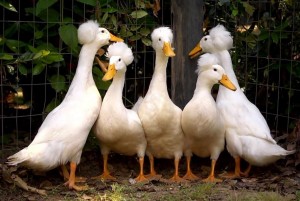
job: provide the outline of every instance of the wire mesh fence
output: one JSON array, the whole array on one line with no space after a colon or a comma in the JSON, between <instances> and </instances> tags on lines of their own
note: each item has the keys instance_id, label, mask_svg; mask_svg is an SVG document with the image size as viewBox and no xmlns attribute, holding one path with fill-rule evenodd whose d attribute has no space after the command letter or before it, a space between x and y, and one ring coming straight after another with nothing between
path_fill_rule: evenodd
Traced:
<instances>
[{"instance_id":1,"label":"wire mesh fence","mask_svg":"<svg viewBox=\"0 0 300 201\"><path fill-rule=\"evenodd\" d=\"M135 58L133 64L128 67L124 89L124 103L127 107L131 107L140 95L145 95L152 76L154 64L154 52L149 42L151 30L155 27L162 25L172 26L171 1L166 0L156 1L109 0L89 1L27 1L15 0L10 3L16 8L17 13L1 6L0 56L1 74L1 159L4 160L11 151L27 145L34 137L45 116L52 109L62 100L75 72L78 58L79 46L72 41L64 38L64 27L72 29L88 19L98 20L101 26L108 28L111 32L121 36L132 47ZM255 103L266 118L271 129L276 137L292 130L299 117L300 99L300 67L299 44L300 4L296 1L247 1L247 2L223 0L221 1L205 1L203 32L205 33L218 23L224 24L234 37L234 47L231 52L234 67L241 86L251 102ZM103 98L108 85L101 81L102 74L96 61L93 70L95 80ZM168 68L168 87L171 91L171 68ZM100 55L99 59L104 61L104 55ZM42 52L48 50L52 53Z\"/></svg>"}]
</instances>

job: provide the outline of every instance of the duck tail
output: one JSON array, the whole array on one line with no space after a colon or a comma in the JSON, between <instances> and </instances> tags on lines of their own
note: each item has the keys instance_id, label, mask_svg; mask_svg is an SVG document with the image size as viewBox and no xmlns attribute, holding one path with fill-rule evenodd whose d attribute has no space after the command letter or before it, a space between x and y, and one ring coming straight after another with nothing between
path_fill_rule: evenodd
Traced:
<instances>
[{"instance_id":1,"label":"duck tail","mask_svg":"<svg viewBox=\"0 0 300 201\"><path fill-rule=\"evenodd\" d=\"M13 155L8 157L8 161L6 163L11 166L15 166L29 159L28 149L27 147L25 148Z\"/></svg>"},{"instance_id":2,"label":"duck tail","mask_svg":"<svg viewBox=\"0 0 300 201\"><path fill-rule=\"evenodd\" d=\"M285 152L281 155L285 156L293 154L297 151L295 150L290 150L292 151L284 150Z\"/></svg>"}]
</instances>

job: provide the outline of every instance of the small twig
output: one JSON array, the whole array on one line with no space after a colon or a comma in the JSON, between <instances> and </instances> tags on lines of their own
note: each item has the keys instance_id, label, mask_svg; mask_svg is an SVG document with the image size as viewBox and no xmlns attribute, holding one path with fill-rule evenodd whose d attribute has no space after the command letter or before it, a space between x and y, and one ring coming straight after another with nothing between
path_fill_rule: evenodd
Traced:
<instances>
[{"instance_id":1,"label":"small twig","mask_svg":"<svg viewBox=\"0 0 300 201\"><path fill-rule=\"evenodd\" d=\"M27 191L28 191L40 194L41 195L47 195L46 192L46 190L43 190L32 187L27 185L27 183L21 179L18 175L13 174L12 173L11 178L17 186Z\"/></svg>"},{"instance_id":2,"label":"small twig","mask_svg":"<svg viewBox=\"0 0 300 201\"><path fill-rule=\"evenodd\" d=\"M103 72L106 73L107 71L107 67L99 58L95 57L95 59Z\"/></svg>"}]
</instances>

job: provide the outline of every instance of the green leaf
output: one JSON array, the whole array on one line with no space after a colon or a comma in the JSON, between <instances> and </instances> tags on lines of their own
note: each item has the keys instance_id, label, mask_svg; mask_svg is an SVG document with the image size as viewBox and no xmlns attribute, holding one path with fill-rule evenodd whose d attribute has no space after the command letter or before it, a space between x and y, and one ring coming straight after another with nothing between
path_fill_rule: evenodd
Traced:
<instances>
[{"instance_id":1,"label":"green leaf","mask_svg":"<svg viewBox=\"0 0 300 201\"><path fill-rule=\"evenodd\" d=\"M53 98L50 103L46 106L45 111L45 112L49 113L50 112L58 106L61 102L62 101L57 100L59 99Z\"/></svg>"},{"instance_id":2,"label":"green leaf","mask_svg":"<svg viewBox=\"0 0 300 201\"><path fill-rule=\"evenodd\" d=\"M55 75L51 76L49 80L51 84L51 87L57 92L64 91L66 88L65 77L61 75Z\"/></svg>"},{"instance_id":3,"label":"green leaf","mask_svg":"<svg viewBox=\"0 0 300 201\"><path fill-rule=\"evenodd\" d=\"M50 54L44 57L43 57L42 61L47 64L50 64L56 62L60 62L64 60L63 56L61 54L55 53L50 53Z\"/></svg>"},{"instance_id":4,"label":"green leaf","mask_svg":"<svg viewBox=\"0 0 300 201\"><path fill-rule=\"evenodd\" d=\"M262 30L261 33L258 38L258 41L262 41L269 38L269 32L266 30Z\"/></svg>"},{"instance_id":5,"label":"green leaf","mask_svg":"<svg viewBox=\"0 0 300 201\"><path fill-rule=\"evenodd\" d=\"M151 32L150 29L143 27L142 29L141 27L140 34L143 36L148 36L150 33Z\"/></svg>"},{"instance_id":6,"label":"green leaf","mask_svg":"<svg viewBox=\"0 0 300 201\"><path fill-rule=\"evenodd\" d=\"M142 25L134 25L130 27L131 32L132 31L136 31L141 28Z\"/></svg>"},{"instance_id":7,"label":"green leaf","mask_svg":"<svg viewBox=\"0 0 300 201\"><path fill-rule=\"evenodd\" d=\"M129 15L133 18L137 18L136 19L142 18L148 15L148 13L146 11L142 10L136 10L138 11L134 11Z\"/></svg>"},{"instance_id":8,"label":"green leaf","mask_svg":"<svg viewBox=\"0 0 300 201\"><path fill-rule=\"evenodd\" d=\"M18 47L21 47L19 45L21 41L15 40L6 40L6 44L8 48L12 51L16 53L17 51L18 53Z\"/></svg>"},{"instance_id":9,"label":"green leaf","mask_svg":"<svg viewBox=\"0 0 300 201\"><path fill-rule=\"evenodd\" d=\"M48 27L48 28L54 25L56 26L59 21L60 14L59 13L57 10L50 8L48 8L47 12L42 12L39 14L39 18L43 20L45 22L47 22L46 27ZM53 24L49 24L49 22L54 22Z\"/></svg>"},{"instance_id":10,"label":"green leaf","mask_svg":"<svg viewBox=\"0 0 300 201\"><path fill-rule=\"evenodd\" d=\"M20 64L19 66L18 64L18 69L21 74L23 75L27 75L28 73L28 71L26 67L25 66L25 65Z\"/></svg>"},{"instance_id":11,"label":"green leaf","mask_svg":"<svg viewBox=\"0 0 300 201\"><path fill-rule=\"evenodd\" d=\"M100 21L102 24L105 23L108 17L108 12L105 12L101 19L100 20Z\"/></svg>"},{"instance_id":12,"label":"green leaf","mask_svg":"<svg viewBox=\"0 0 300 201\"><path fill-rule=\"evenodd\" d=\"M111 18L110 18L115 28L117 28L117 20L114 14L113 16L112 14Z\"/></svg>"},{"instance_id":13,"label":"green leaf","mask_svg":"<svg viewBox=\"0 0 300 201\"><path fill-rule=\"evenodd\" d=\"M114 13L118 11L119 10L113 7L108 7L110 8L106 8L102 9L102 12L110 13Z\"/></svg>"},{"instance_id":14,"label":"green leaf","mask_svg":"<svg viewBox=\"0 0 300 201\"><path fill-rule=\"evenodd\" d=\"M129 38L131 41L135 41L140 39L142 37L139 35L134 35Z\"/></svg>"},{"instance_id":15,"label":"green leaf","mask_svg":"<svg viewBox=\"0 0 300 201\"><path fill-rule=\"evenodd\" d=\"M92 6L96 6L97 0L76 0L79 2Z\"/></svg>"},{"instance_id":16,"label":"green leaf","mask_svg":"<svg viewBox=\"0 0 300 201\"><path fill-rule=\"evenodd\" d=\"M274 33L271 33L271 37L273 42L276 44L278 44L279 38L278 34L276 32L272 32Z\"/></svg>"},{"instance_id":17,"label":"green leaf","mask_svg":"<svg viewBox=\"0 0 300 201\"><path fill-rule=\"evenodd\" d=\"M243 6L248 14L251 16L252 16L255 10L255 7L254 7L247 2L242 2Z\"/></svg>"},{"instance_id":18,"label":"green leaf","mask_svg":"<svg viewBox=\"0 0 300 201\"><path fill-rule=\"evenodd\" d=\"M141 41L142 39L143 44L147 46L151 46L152 43L150 39L146 38L142 38Z\"/></svg>"},{"instance_id":19,"label":"green leaf","mask_svg":"<svg viewBox=\"0 0 300 201\"><path fill-rule=\"evenodd\" d=\"M30 52L26 52L20 56L17 60L19 62L24 62L31 61L34 55L34 54Z\"/></svg>"},{"instance_id":20,"label":"green leaf","mask_svg":"<svg viewBox=\"0 0 300 201\"><path fill-rule=\"evenodd\" d=\"M59 29L59 34L64 43L68 45L72 50L76 50L76 49L78 45L77 31L76 27L72 24L67 24L69 25L62 25Z\"/></svg>"},{"instance_id":21,"label":"green leaf","mask_svg":"<svg viewBox=\"0 0 300 201\"><path fill-rule=\"evenodd\" d=\"M50 54L50 51L48 50L40 50L39 52L34 55L33 60L46 56Z\"/></svg>"},{"instance_id":22,"label":"green leaf","mask_svg":"<svg viewBox=\"0 0 300 201\"><path fill-rule=\"evenodd\" d=\"M48 8L57 2L57 0L39 0L36 5L36 11L35 13L37 17L43 10L44 10Z\"/></svg>"},{"instance_id":23,"label":"green leaf","mask_svg":"<svg viewBox=\"0 0 300 201\"><path fill-rule=\"evenodd\" d=\"M39 75L45 68L46 64L42 63L39 63L35 65L32 70L32 75Z\"/></svg>"},{"instance_id":24,"label":"green leaf","mask_svg":"<svg viewBox=\"0 0 300 201\"><path fill-rule=\"evenodd\" d=\"M0 0L0 5L8 10L12 11L13 12L18 12L15 8L11 3L5 2L2 0L1 2Z\"/></svg>"},{"instance_id":25,"label":"green leaf","mask_svg":"<svg viewBox=\"0 0 300 201\"><path fill-rule=\"evenodd\" d=\"M3 60L12 60L13 58L13 56L9 54L4 53L0 53L0 59Z\"/></svg>"},{"instance_id":26,"label":"green leaf","mask_svg":"<svg viewBox=\"0 0 300 201\"><path fill-rule=\"evenodd\" d=\"M127 30L126 25L122 25L121 28L120 32L120 36L125 38L133 35L133 33L131 31Z\"/></svg>"},{"instance_id":27,"label":"green leaf","mask_svg":"<svg viewBox=\"0 0 300 201\"><path fill-rule=\"evenodd\" d=\"M43 32L41 31L36 31L34 35L35 39L41 39L43 36Z\"/></svg>"},{"instance_id":28,"label":"green leaf","mask_svg":"<svg viewBox=\"0 0 300 201\"><path fill-rule=\"evenodd\" d=\"M232 16L237 16L238 14L238 9L233 9L232 12Z\"/></svg>"}]
</instances>

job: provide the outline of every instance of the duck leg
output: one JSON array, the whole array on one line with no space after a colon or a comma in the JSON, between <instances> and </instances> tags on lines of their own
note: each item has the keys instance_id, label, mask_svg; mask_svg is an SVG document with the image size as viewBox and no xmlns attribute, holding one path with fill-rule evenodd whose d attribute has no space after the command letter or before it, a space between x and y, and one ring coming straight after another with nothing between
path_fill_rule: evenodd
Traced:
<instances>
[{"instance_id":1,"label":"duck leg","mask_svg":"<svg viewBox=\"0 0 300 201\"><path fill-rule=\"evenodd\" d=\"M70 175L69 176L69 171L67 169L66 165L61 165L61 168L64 179L66 181L68 180ZM75 182L86 182L86 178L84 177L76 177L75 180Z\"/></svg>"},{"instance_id":2,"label":"duck leg","mask_svg":"<svg viewBox=\"0 0 300 201\"><path fill-rule=\"evenodd\" d=\"M183 179L190 180L197 180L200 178L194 174L193 173L191 170L190 165L191 160L191 156L187 156L186 158L187 166L187 171L184 177L183 178Z\"/></svg>"},{"instance_id":3,"label":"duck leg","mask_svg":"<svg viewBox=\"0 0 300 201\"><path fill-rule=\"evenodd\" d=\"M175 171L175 172L172 178L169 179L170 182L186 182L186 180L180 177L179 174L179 169L178 171L179 167L179 163L180 159L175 157L174 161Z\"/></svg>"},{"instance_id":4,"label":"duck leg","mask_svg":"<svg viewBox=\"0 0 300 201\"><path fill-rule=\"evenodd\" d=\"M238 156L236 157L235 158L235 171L232 173L230 173L230 172L223 175L220 175L225 178L230 179L240 178L241 174L240 163L240 157Z\"/></svg>"},{"instance_id":5,"label":"duck leg","mask_svg":"<svg viewBox=\"0 0 300 201\"><path fill-rule=\"evenodd\" d=\"M94 177L93 178L93 179L106 180L116 180L116 178L110 175L110 173L108 169L108 154L103 154L103 173L101 175Z\"/></svg>"},{"instance_id":6,"label":"duck leg","mask_svg":"<svg viewBox=\"0 0 300 201\"><path fill-rule=\"evenodd\" d=\"M250 163L247 168L244 172L240 172L241 175L245 177L248 177L252 167Z\"/></svg>"},{"instance_id":7,"label":"duck leg","mask_svg":"<svg viewBox=\"0 0 300 201\"><path fill-rule=\"evenodd\" d=\"M64 184L67 185L68 185L69 189L75 189L77 191L87 190L88 189L87 186L77 186L75 183L76 178L75 175L76 170L77 166L76 163L72 162L70 162L70 173L68 181Z\"/></svg>"},{"instance_id":8,"label":"duck leg","mask_svg":"<svg viewBox=\"0 0 300 201\"><path fill-rule=\"evenodd\" d=\"M146 175L145 177L152 180L154 179L158 179L162 176L161 175L157 174L154 167L154 158L152 154L149 154L148 157L149 157L150 167L150 174Z\"/></svg>"},{"instance_id":9,"label":"duck leg","mask_svg":"<svg viewBox=\"0 0 300 201\"><path fill-rule=\"evenodd\" d=\"M144 161L144 157L140 157L139 160L140 168L140 172L138 176L139 177L137 177L134 179L138 182L140 182L148 180L145 176L143 172Z\"/></svg>"},{"instance_id":10,"label":"duck leg","mask_svg":"<svg viewBox=\"0 0 300 201\"><path fill-rule=\"evenodd\" d=\"M215 178L215 177L214 173L215 169L216 160L212 159L211 162L211 171L209 176L207 176L209 177L201 181L208 182L222 182L222 180L220 179Z\"/></svg>"}]
</instances>

